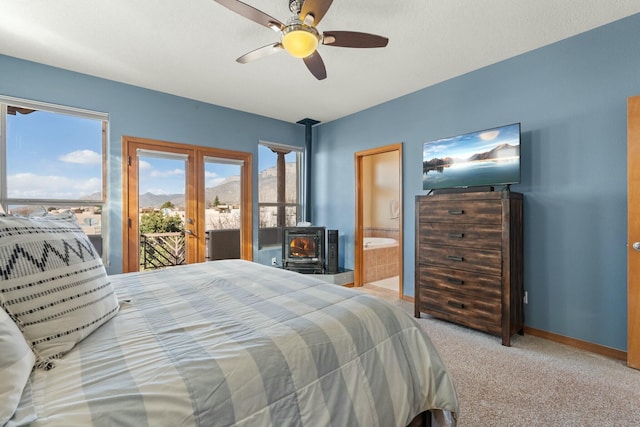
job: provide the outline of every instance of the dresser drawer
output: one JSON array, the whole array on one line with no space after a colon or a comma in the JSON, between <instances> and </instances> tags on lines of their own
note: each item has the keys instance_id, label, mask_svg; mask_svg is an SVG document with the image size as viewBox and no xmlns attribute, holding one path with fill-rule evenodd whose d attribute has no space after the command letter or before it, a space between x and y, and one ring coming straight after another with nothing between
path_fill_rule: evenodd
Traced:
<instances>
[{"instance_id":1,"label":"dresser drawer","mask_svg":"<svg viewBox=\"0 0 640 427\"><path fill-rule=\"evenodd\" d=\"M483 274L498 276L502 275L502 262L501 251L494 251L470 248L443 246L433 246L421 244L419 248L419 256L418 263L421 264L445 267Z\"/></svg>"},{"instance_id":2,"label":"dresser drawer","mask_svg":"<svg viewBox=\"0 0 640 427\"><path fill-rule=\"evenodd\" d=\"M422 289L420 295L420 311L425 313L470 327L498 335L501 333L501 303L498 301L486 300L472 297L460 293L435 291L430 289Z\"/></svg>"},{"instance_id":3,"label":"dresser drawer","mask_svg":"<svg viewBox=\"0 0 640 427\"><path fill-rule=\"evenodd\" d=\"M438 267L420 265L418 286L420 287L419 292L423 289L431 289L444 292L460 292L468 295L497 301L501 301L501 277L497 276L479 275L475 273L460 270Z\"/></svg>"},{"instance_id":4,"label":"dresser drawer","mask_svg":"<svg viewBox=\"0 0 640 427\"><path fill-rule=\"evenodd\" d=\"M447 223L437 222L429 223L421 222L419 225L419 242L427 244L455 246L461 246L481 249L496 250L500 251L502 247L502 228L501 224L479 224Z\"/></svg>"},{"instance_id":5,"label":"dresser drawer","mask_svg":"<svg viewBox=\"0 0 640 427\"><path fill-rule=\"evenodd\" d=\"M502 220L502 203L498 200L477 200L473 201L457 200L447 200L443 201L422 201L419 205L419 214L420 222L439 222L470 223L501 224Z\"/></svg>"}]
</instances>

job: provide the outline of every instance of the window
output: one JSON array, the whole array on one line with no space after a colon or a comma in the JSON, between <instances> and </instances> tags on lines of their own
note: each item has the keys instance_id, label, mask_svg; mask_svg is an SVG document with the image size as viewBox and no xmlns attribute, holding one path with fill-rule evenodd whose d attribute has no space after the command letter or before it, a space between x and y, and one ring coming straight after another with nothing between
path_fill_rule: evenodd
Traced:
<instances>
[{"instance_id":1,"label":"window","mask_svg":"<svg viewBox=\"0 0 640 427\"><path fill-rule=\"evenodd\" d=\"M57 215L73 217L89 236L99 253L102 253L103 217L103 209L105 202L105 153L108 118L106 114L0 96L0 209L5 212L20 215Z\"/></svg>"},{"instance_id":2,"label":"window","mask_svg":"<svg viewBox=\"0 0 640 427\"><path fill-rule=\"evenodd\" d=\"M260 142L258 155L259 161L259 247L281 245L283 227L295 226L300 220L301 214L300 198L301 192L301 180L302 148L270 143Z\"/></svg>"}]
</instances>

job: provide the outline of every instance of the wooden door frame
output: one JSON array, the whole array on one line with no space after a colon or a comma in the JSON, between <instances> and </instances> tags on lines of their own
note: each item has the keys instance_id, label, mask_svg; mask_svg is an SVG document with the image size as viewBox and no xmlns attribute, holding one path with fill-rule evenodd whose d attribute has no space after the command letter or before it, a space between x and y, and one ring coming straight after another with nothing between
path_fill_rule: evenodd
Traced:
<instances>
[{"instance_id":1,"label":"wooden door frame","mask_svg":"<svg viewBox=\"0 0 640 427\"><path fill-rule=\"evenodd\" d=\"M354 272L354 287L363 286L363 270L364 250L363 241L364 235L363 224L364 208L363 179L364 181L362 162L365 157L397 151L398 155L399 191L399 200L402 201L403 195L403 159L402 142L358 152L354 153L355 168L356 188L355 213L355 249ZM399 298L404 298L403 264L403 203L399 203L400 210L399 213L398 259L399 265Z\"/></svg>"},{"instance_id":2,"label":"wooden door frame","mask_svg":"<svg viewBox=\"0 0 640 427\"><path fill-rule=\"evenodd\" d=\"M153 151L161 151L188 155L187 173L193 176L204 176L204 157L211 157L241 161L243 165L241 169L241 230L240 255L242 259L253 260L252 179L252 153L171 142L128 136L122 136L122 195L123 243L122 248L123 272L138 271L139 263L138 257L139 251L139 240L130 237L139 235L139 222L131 220L139 213L130 212L129 198L133 197L133 204L138 205L138 163L132 161L138 148ZM196 212L197 217L204 218L205 210L205 188L204 183L196 183L194 187L188 183L185 196L189 211ZM189 258L188 263L205 261L205 246L204 239L197 239L192 247L187 251ZM204 221L198 221L193 232L198 236L204 236L205 230Z\"/></svg>"},{"instance_id":3,"label":"wooden door frame","mask_svg":"<svg viewBox=\"0 0 640 427\"><path fill-rule=\"evenodd\" d=\"M628 273L628 334L627 363L629 367L640 369L640 268L635 265L640 264L640 252L633 249L633 243L640 240L638 233L640 229L640 217L637 211L640 204L640 191L629 190L628 195L628 259L627 263ZM640 96L628 98L628 140L627 144L628 174L628 188L640 186L640 169L636 166L640 161Z\"/></svg>"}]
</instances>

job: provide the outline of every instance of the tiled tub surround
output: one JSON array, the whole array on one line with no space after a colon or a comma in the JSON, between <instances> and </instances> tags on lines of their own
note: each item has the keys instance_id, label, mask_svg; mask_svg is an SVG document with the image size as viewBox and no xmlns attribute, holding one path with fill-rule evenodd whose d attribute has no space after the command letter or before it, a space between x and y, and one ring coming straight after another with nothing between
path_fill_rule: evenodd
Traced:
<instances>
[{"instance_id":1,"label":"tiled tub surround","mask_svg":"<svg viewBox=\"0 0 640 427\"><path fill-rule=\"evenodd\" d=\"M364 284L399 275L399 250L398 241L399 231L391 229L365 229L364 260Z\"/></svg>"}]
</instances>

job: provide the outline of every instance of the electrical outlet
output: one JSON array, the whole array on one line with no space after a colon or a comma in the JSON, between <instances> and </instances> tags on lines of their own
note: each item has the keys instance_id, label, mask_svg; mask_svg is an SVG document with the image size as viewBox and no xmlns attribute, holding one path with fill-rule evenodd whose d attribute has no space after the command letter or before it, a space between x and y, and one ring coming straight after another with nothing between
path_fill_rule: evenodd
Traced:
<instances>
[{"instance_id":1,"label":"electrical outlet","mask_svg":"<svg viewBox=\"0 0 640 427\"><path fill-rule=\"evenodd\" d=\"M273 266L277 266L277 259L276 257L272 257L271 261L271 265Z\"/></svg>"},{"instance_id":2,"label":"electrical outlet","mask_svg":"<svg viewBox=\"0 0 640 427\"><path fill-rule=\"evenodd\" d=\"M528 304L528 293L526 290L524 293L523 302L524 304Z\"/></svg>"}]
</instances>

